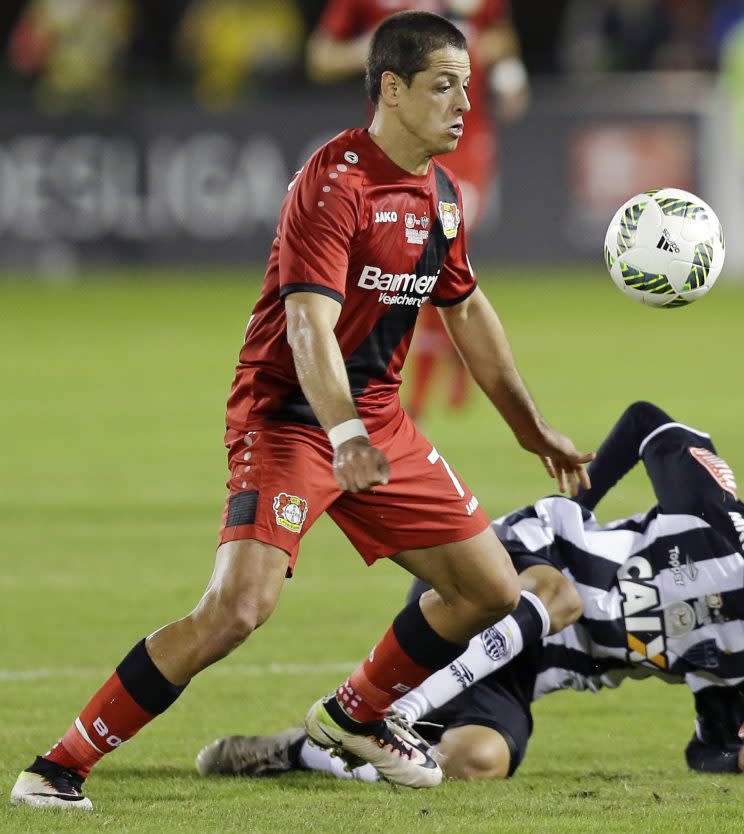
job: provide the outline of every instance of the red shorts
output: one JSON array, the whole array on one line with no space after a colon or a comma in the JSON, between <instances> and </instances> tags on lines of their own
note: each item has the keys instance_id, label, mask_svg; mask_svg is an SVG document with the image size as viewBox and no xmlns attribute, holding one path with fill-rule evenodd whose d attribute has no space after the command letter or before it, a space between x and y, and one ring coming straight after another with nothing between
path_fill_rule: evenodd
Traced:
<instances>
[{"instance_id":1,"label":"red shorts","mask_svg":"<svg viewBox=\"0 0 744 834\"><path fill-rule=\"evenodd\" d=\"M406 550L430 547L471 538L487 528L490 521L472 494L401 409L389 425L372 434L369 441L386 455L391 467L390 483L362 493L341 492L332 473L333 453L324 431L295 425L266 422L261 429L247 433L228 429L225 438L231 475L219 543L251 538L283 549L290 555L290 572L294 567L301 538L323 512L327 511L368 564Z\"/></svg>"}]
</instances>

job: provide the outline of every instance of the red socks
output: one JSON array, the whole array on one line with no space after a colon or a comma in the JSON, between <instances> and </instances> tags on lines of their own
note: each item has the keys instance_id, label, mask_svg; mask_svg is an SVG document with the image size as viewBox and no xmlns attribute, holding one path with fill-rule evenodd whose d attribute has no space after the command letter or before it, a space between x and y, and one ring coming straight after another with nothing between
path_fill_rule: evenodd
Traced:
<instances>
[{"instance_id":1,"label":"red socks","mask_svg":"<svg viewBox=\"0 0 744 834\"><path fill-rule=\"evenodd\" d=\"M445 666L461 654L467 646L446 641L433 630L424 617L416 600L403 610L367 658L337 690L336 699L344 711L355 720L364 723L381 719L393 702L410 690L416 687L436 670Z\"/></svg>"},{"instance_id":2,"label":"red socks","mask_svg":"<svg viewBox=\"0 0 744 834\"><path fill-rule=\"evenodd\" d=\"M173 685L165 679L150 658L143 640L135 646L100 689L96 692L62 738L43 758L75 771L85 778L103 755L114 750L134 735L146 724L173 703L185 687Z\"/></svg>"}]
</instances>

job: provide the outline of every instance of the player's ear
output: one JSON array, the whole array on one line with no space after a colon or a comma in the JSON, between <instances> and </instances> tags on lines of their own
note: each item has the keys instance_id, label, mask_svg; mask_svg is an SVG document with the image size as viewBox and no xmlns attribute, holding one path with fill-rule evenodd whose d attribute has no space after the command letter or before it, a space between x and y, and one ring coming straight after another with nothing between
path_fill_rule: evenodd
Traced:
<instances>
[{"instance_id":1,"label":"player's ear","mask_svg":"<svg viewBox=\"0 0 744 834\"><path fill-rule=\"evenodd\" d=\"M382 73L380 85L381 98L388 107L396 107L398 104L398 100L400 89L402 85L401 79L394 73L390 71L386 71Z\"/></svg>"}]
</instances>

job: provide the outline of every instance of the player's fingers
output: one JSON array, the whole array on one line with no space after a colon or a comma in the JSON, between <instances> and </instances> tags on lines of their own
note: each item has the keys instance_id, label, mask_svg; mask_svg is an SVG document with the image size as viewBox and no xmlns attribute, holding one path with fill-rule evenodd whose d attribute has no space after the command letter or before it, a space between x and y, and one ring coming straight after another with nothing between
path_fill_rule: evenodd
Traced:
<instances>
[{"instance_id":1,"label":"player's fingers","mask_svg":"<svg viewBox=\"0 0 744 834\"><path fill-rule=\"evenodd\" d=\"M339 487L342 491L348 491L348 481L344 474L343 469L339 467L334 467L334 476L337 483Z\"/></svg>"},{"instance_id":2,"label":"player's fingers","mask_svg":"<svg viewBox=\"0 0 744 834\"><path fill-rule=\"evenodd\" d=\"M744 725L743 723L739 729L738 733L738 737L744 740Z\"/></svg>"},{"instance_id":3,"label":"player's fingers","mask_svg":"<svg viewBox=\"0 0 744 834\"><path fill-rule=\"evenodd\" d=\"M582 465L576 468L576 473L579 485L585 489L591 489L591 482L589 474L584 465Z\"/></svg>"},{"instance_id":4,"label":"player's fingers","mask_svg":"<svg viewBox=\"0 0 744 834\"><path fill-rule=\"evenodd\" d=\"M389 463L387 459L383 458L378 468L379 477L380 477L379 483L383 485L389 484L390 476L391 472Z\"/></svg>"},{"instance_id":5,"label":"player's fingers","mask_svg":"<svg viewBox=\"0 0 744 834\"><path fill-rule=\"evenodd\" d=\"M551 478L555 478L556 476L555 470L551 458L547 456L541 456L541 460L548 474Z\"/></svg>"},{"instance_id":6,"label":"player's fingers","mask_svg":"<svg viewBox=\"0 0 744 834\"><path fill-rule=\"evenodd\" d=\"M556 468L556 475L557 485L560 493L564 493L566 491L567 483L566 478L567 474L565 469L561 466Z\"/></svg>"}]
</instances>

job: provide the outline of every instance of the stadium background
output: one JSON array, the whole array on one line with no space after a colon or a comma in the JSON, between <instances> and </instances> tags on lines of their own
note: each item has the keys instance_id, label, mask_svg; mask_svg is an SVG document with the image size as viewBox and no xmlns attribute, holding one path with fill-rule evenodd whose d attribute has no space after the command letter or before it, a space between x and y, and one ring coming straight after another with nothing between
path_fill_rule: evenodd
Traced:
<instances>
[{"instance_id":1,"label":"stadium background","mask_svg":"<svg viewBox=\"0 0 744 834\"><path fill-rule=\"evenodd\" d=\"M309 152L334 132L365 119L359 83L316 89L303 75L303 45L323 3L282 0L30 0L9 0L0 7L0 283L3 446L0 487L3 546L0 611L0 774L8 792L18 770L62 733L84 699L137 638L192 606L209 574L225 476L221 438L225 396L287 181ZM742 349L742 154L744 150L744 5L739 1L514 0L513 11L531 80L532 104L521 122L501 127L501 174L471 250L483 285L505 321L522 371L548 419L591 448L630 401L650 398L686 422L709 430L736 471L744 471L740 432L743 399L737 365ZM85 821L0 807L0 826L6 831L195 831L386 831L406 827L424 831L698 831L701 819L716 831L738 830L739 779L688 775L681 752L692 731L692 699L685 690L645 681L596 697L565 692L536 705L536 734L525 765L513 783L492 785L450 784L425 795L378 786L348 785L306 773L280 782L200 782L191 767L200 744L226 732L272 732L292 723L366 651L397 609L407 584L400 571L386 564L367 570L332 524L323 522L308 535L299 568L270 624L231 658L200 676L175 708L101 766L89 784L97 810ZM712 295L690 308L666 312L643 309L618 295L601 264L602 237L611 213L629 194L662 184L696 191L717 209L727 231L728 265ZM438 399L425 417L427 434L472 485L488 511L498 515L551 490L540 466L517 449L505 426L479 397L464 412L450 413ZM599 513L603 519L644 509L653 497L638 471Z\"/></svg>"}]
</instances>

